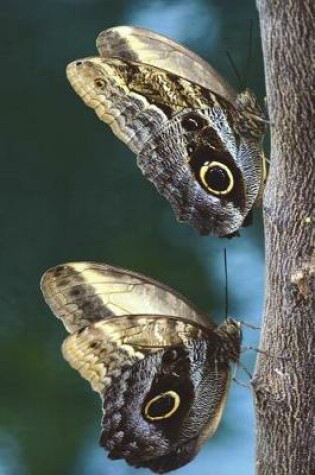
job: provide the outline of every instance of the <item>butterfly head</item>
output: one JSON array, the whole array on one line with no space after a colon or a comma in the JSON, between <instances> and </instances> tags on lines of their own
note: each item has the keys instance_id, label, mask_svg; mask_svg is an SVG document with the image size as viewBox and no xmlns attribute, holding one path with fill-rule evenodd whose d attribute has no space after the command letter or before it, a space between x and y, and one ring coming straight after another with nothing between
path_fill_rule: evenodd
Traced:
<instances>
[{"instance_id":1,"label":"butterfly head","mask_svg":"<svg viewBox=\"0 0 315 475\"><path fill-rule=\"evenodd\" d=\"M216 334L220 336L221 344L219 349L224 360L228 360L232 362L237 363L239 359L242 337L242 332L241 327L241 323L229 317L215 329Z\"/></svg>"}]
</instances>

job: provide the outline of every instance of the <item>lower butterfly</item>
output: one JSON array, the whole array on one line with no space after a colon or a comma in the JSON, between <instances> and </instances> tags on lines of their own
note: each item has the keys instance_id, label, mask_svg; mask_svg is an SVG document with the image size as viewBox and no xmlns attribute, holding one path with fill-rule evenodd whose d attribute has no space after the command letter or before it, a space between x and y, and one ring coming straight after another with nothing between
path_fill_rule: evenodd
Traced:
<instances>
[{"instance_id":1,"label":"lower butterfly","mask_svg":"<svg viewBox=\"0 0 315 475\"><path fill-rule=\"evenodd\" d=\"M231 377L231 364L238 362L240 351L241 335L240 324L230 318L218 326L180 294L168 287L143 275L108 265L89 262L79 262L60 265L47 271L42 278L41 287L45 300L55 315L61 320L70 334L62 344L63 356L91 385L101 396L103 412L100 443L108 452L111 459L124 458L131 466L148 468L154 472L163 473L179 468L192 460L206 440L214 434L220 421L225 404Z\"/></svg>"}]
</instances>

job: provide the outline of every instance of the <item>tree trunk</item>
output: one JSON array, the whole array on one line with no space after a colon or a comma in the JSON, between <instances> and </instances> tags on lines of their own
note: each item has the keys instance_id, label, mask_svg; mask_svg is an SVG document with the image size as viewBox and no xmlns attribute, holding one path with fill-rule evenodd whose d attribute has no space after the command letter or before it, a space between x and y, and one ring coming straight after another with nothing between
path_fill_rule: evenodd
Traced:
<instances>
[{"instance_id":1,"label":"tree trunk","mask_svg":"<svg viewBox=\"0 0 315 475\"><path fill-rule=\"evenodd\" d=\"M315 268L313 216L315 180L314 140L315 80L314 69L315 43L314 39L315 17L315 0L257 0L260 20L265 67L268 109L271 123L271 166L264 199L264 212L266 247L266 285L265 310L261 346L262 352L259 356L253 381L257 414L257 475L315 475L314 399L311 393L315 370L313 339L314 332L313 315L315 306L314 297L314 278Z\"/></svg>"}]
</instances>

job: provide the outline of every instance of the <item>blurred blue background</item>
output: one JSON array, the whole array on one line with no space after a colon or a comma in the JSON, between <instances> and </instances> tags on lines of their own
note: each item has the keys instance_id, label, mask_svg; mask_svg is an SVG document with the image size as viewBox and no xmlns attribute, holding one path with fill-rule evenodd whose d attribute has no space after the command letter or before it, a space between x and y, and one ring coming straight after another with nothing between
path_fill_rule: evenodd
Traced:
<instances>
[{"instance_id":1,"label":"blurred blue background","mask_svg":"<svg viewBox=\"0 0 315 475\"><path fill-rule=\"evenodd\" d=\"M177 289L207 312L219 323L225 318L223 248L228 248L230 315L254 324L259 322L262 309L263 275L263 232L259 209L255 214L254 225L241 231L241 238L226 240L200 236L187 225L177 223L169 206L143 177L135 164L135 157L81 101L68 85L64 71L67 63L77 58L96 54L95 39L100 31L114 25L124 24L139 25L164 33L185 44L208 60L238 89L238 84L224 53L228 49L243 76L249 48L249 21L253 19L253 36L250 66L246 73L248 86L254 90L262 103L264 95L263 75L257 14L254 0L164 0L143 1L67 0L8 0L2 4L1 44L3 49L1 74L2 144L0 175L1 252L0 337L1 352L0 429L0 475L116 475L150 473L144 470L133 470L122 461L110 462L98 444L101 413L98 396L63 360L59 349L66 332L45 305L39 290L39 278L48 267L70 260L92 260L111 263L147 274ZM247 475L254 473L254 424L251 391L233 383L223 419L218 431L192 463L180 470L178 474ZM260 332L244 329L244 346L257 345ZM249 370L253 369L255 354L246 351L241 360ZM237 378L246 382L246 375L239 371Z\"/></svg>"}]
</instances>

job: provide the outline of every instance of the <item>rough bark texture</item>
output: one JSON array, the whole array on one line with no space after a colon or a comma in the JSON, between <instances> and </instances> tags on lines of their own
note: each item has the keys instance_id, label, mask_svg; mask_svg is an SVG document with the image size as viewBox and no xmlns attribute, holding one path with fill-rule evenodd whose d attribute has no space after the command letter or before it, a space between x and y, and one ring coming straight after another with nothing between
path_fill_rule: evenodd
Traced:
<instances>
[{"instance_id":1,"label":"rough bark texture","mask_svg":"<svg viewBox=\"0 0 315 475\"><path fill-rule=\"evenodd\" d=\"M256 399L257 419L257 475L315 475L314 396L311 389L315 379L314 342L314 213L315 165L314 155L315 147L314 139L315 99L314 54L315 0L257 0L260 18L265 67L268 109L271 123L271 166L264 199L264 210L266 245L266 287L265 310L261 348L267 354L260 354L253 382Z\"/></svg>"}]
</instances>

